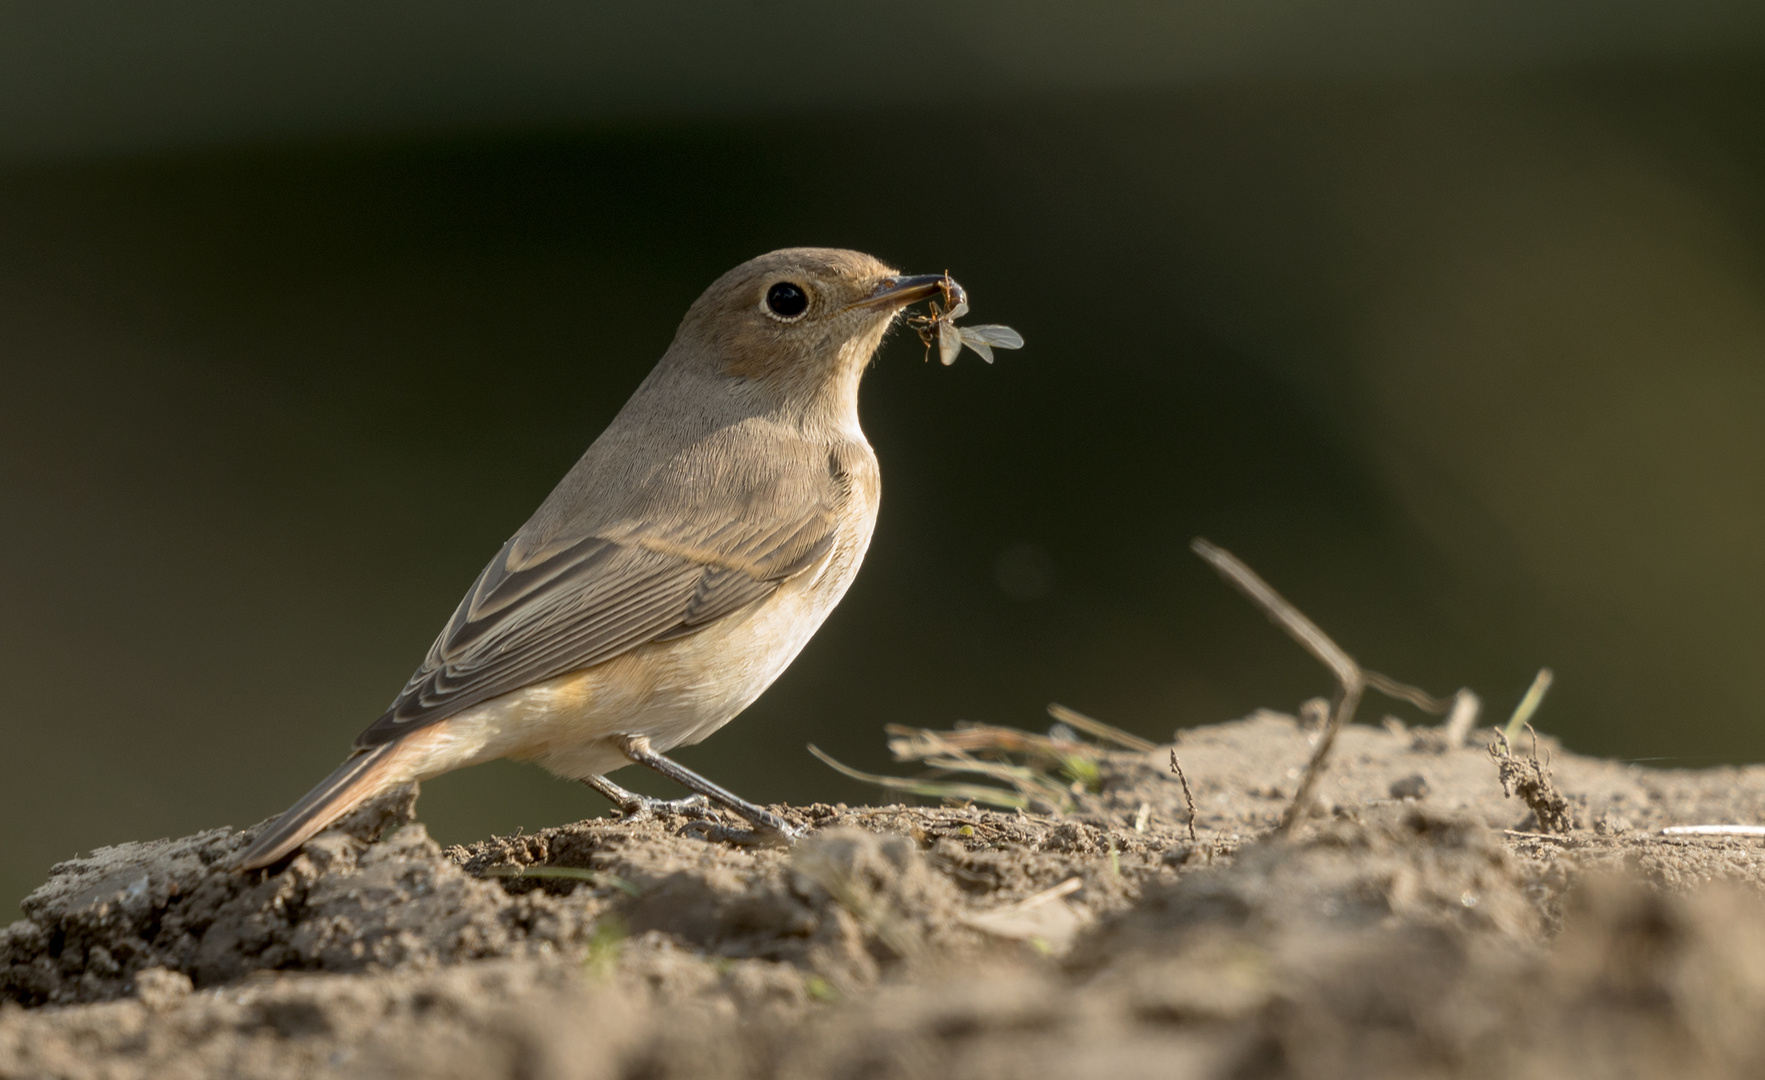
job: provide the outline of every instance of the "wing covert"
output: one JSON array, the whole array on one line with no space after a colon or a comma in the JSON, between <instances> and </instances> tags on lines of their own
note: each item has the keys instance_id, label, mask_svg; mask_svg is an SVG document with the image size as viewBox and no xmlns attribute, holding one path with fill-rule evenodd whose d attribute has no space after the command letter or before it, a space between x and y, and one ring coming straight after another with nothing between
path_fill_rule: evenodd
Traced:
<instances>
[{"instance_id":1,"label":"wing covert","mask_svg":"<svg viewBox=\"0 0 1765 1080\"><path fill-rule=\"evenodd\" d=\"M793 520L730 521L708 529L664 529L648 523L624 523L575 540L529 549L522 534L511 539L479 575L417 671L388 710L355 741L358 747L375 746L524 686L605 662L642 644L685 636L771 594L781 583L817 565L834 546L836 523L830 507L819 505Z\"/></svg>"}]
</instances>

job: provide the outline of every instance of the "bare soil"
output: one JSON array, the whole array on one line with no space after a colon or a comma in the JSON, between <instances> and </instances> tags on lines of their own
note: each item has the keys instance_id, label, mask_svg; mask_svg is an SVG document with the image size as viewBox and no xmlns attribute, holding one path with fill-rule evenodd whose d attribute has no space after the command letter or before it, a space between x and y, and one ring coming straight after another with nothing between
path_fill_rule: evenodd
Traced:
<instances>
[{"instance_id":1,"label":"bare soil","mask_svg":"<svg viewBox=\"0 0 1765 1080\"><path fill-rule=\"evenodd\" d=\"M1183 733L1176 747L1196 799L1195 838L1166 749L1104 756L1099 781L1065 817L956 807L775 807L812 831L795 849L738 847L703 840L690 819L595 820L443 850L414 822L414 789L388 795L274 870L240 874L228 867L254 829L120 845L56 866L0 941L0 1077L463 1077L481 1078L862 1077L1736 1077L1765 1075L1765 848L1758 839L1662 837L1665 824L1765 821L1765 768L1655 771L1540 748L1557 796L1547 834L1522 802L1506 797L1487 731L1450 750L1434 729L1352 727L1343 732L1314 817L1284 841L1270 836L1308 758L1311 737L1294 718L1265 714Z\"/></svg>"}]
</instances>

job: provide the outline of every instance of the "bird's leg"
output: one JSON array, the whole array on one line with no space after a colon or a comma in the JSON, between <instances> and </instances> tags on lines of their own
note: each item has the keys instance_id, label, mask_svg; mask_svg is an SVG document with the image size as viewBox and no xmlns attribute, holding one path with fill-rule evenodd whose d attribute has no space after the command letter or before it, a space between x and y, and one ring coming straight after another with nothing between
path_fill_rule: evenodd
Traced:
<instances>
[{"instance_id":1,"label":"bird's leg","mask_svg":"<svg viewBox=\"0 0 1765 1080\"><path fill-rule=\"evenodd\" d=\"M748 801L651 749L648 736L620 736L615 743L630 760L646 767L704 797L727 808L757 827L758 833L720 828L705 828L706 833L716 838L746 843L792 842L802 835L802 831L771 811Z\"/></svg>"},{"instance_id":2,"label":"bird's leg","mask_svg":"<svg viewBox=\"0 0 1765 1080\"><path fill-rule=\"evenodd\" d=\"M581 781L613 803L619 810L625 823L633 823L649 819L658 813L667 814L682 813L700 809L707 805L707 797L697 794L674 800L664 800L630 791L614 783L604 776L592 775Z\"/></svg>"}]
</instances>

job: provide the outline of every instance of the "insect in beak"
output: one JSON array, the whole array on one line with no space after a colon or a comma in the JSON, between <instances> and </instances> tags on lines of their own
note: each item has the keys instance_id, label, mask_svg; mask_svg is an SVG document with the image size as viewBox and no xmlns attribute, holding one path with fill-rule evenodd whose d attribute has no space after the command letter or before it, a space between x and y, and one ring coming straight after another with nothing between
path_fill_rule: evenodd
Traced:
<instances>
[{"instance_id":1,"label":"insect in beak","mask_svg":"<svg viewBox=\"0 0 1765 1080\"><path fill-rule=\"evenodd\" d=\"M875 308L884 307L898 309L934 297L942 297L948 305L952 296L960 299L966 297L962 289L947 273L938 275L897 276L883 279L870 297L851 304L848 309Z\"/></svg>"},{"instance_id":2,"label":"insect in beak","mask_svg":"<svg viewBox=\"0 0 1765 1080\"><path fill-rule=\"evenodd\" d=\"M934 341L937 346L941 364L952 365L965 345L988 363L993 363L993 348L1018 349L1024 345L1023 337L1008 326L993 324L969 327L957 327L955 321L969 312L965 291L945 274L940 284L941 307L938 299L930 299L930 316L911 316L906 320L915 330L927 348L927 359Z\"/></svg>"}]
</instances>

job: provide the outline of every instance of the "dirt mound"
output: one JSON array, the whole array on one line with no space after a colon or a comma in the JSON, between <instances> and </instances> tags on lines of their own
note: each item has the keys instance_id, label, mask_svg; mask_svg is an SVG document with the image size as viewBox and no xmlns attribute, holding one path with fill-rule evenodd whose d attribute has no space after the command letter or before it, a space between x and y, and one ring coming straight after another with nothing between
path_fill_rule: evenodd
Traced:
<instances>
[{"instance_id":1,"label":"dirt mound","mask_svg":"<svg viewBox=\"0 0 1765 1080\"><path fill-rule=\"evenodd\" d=\"M443 851L412 820L413 790L380 800L276 870L239 874L229 864L252 834L220 830L174 841L124 844L57 866L0 941L0 1076L99 1077L362 1075L451 1077L1090 1076L1302 1077L1759 1075L1765 1038L1751 1018L1765 1007L1765 853L1754 839L1664 838L1642 829L1684 820L1755 820L1765 805L1765 771L1655 772L1555 753L1551 769L1583 829L1556 836L1512 830L1528 813L1504 795L1482 737L1460 750L1398 727L1344 731L1316 818L1289 841L1266 837L1309 754L1309 735L1291 718L1266 714L1185 734L1177 746L1197 803L1195 838L1164 751L1108 754L1067 817L954 808L778 808L811 831L793 850L706 843L687 819L595 820Z\"/></svg>"},{"instance_id":2,"label":"dirt mound","mask_svg":"<svg viewBox=\"0 0 1765 1080\"><path fill-rule=\"evenodd\" d=\"M416 791L408 787L384 797L313 842L277 874L239 874L229 868L249 835L220 829L177 840L117 845L54 867L50 879L22 903L27 920L11 925L0 939L0 983L10 996L27 1004L95 1001L123 996L140 970L161 969L180 973L199 986L225 985L258 970L360 971L372 966L428 965L524 954L541 943L560 944L580 938L586 909L546 903L545 896L512 897L494 883L474 880L449 861L411 818ZM384 831L392 834L384 843L369 843Z\"/></svg>"}]
</instances>

